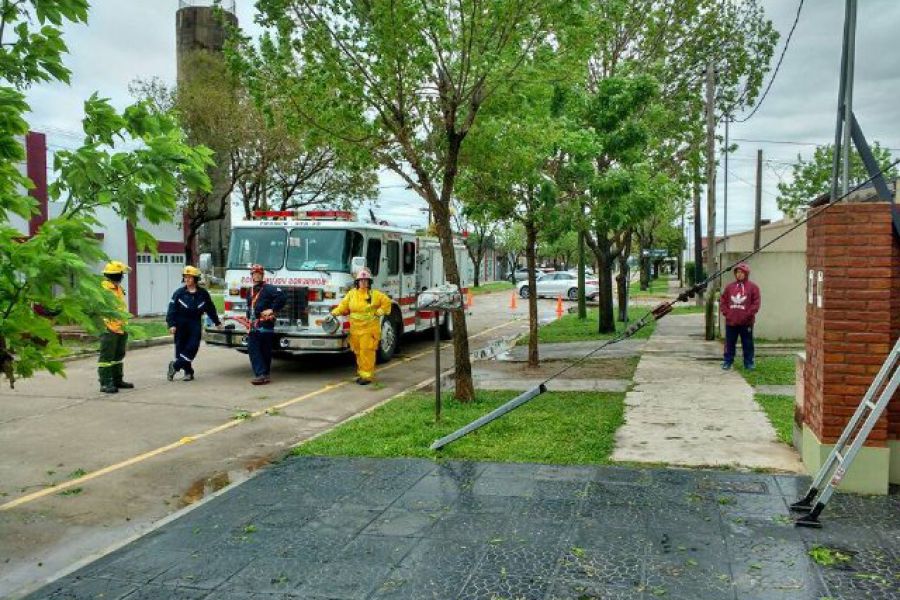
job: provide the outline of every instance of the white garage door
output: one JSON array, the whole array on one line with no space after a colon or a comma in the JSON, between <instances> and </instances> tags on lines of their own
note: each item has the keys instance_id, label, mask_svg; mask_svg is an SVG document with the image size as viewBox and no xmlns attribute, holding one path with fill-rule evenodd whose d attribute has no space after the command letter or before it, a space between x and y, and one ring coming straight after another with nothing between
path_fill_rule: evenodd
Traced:
<instances>
[{"instance_id":1,"label":"white garage door","mask_svg":"<svg viewBox=\"0 0 900 600\"><path fill-rule=\"evenodd\" d=\"M149 254L137 254L138 316L165 314L172 294L181 284L181 273L184 263L184 255L180 254L160 254L154 257Z\"/></svg>"}]
</instances>

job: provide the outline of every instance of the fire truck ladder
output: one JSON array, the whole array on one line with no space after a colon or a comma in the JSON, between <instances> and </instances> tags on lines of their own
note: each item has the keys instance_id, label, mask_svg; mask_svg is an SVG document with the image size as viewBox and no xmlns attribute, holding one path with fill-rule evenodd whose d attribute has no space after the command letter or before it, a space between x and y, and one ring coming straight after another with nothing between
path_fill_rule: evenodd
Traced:
<instances>
[{"instance_id":1,"label":"fire truck ladder","mask_svg":"<svg viewBox=\"0 0 900 600\"><path fill-rule=\"evenodd\" d=\"M795 521L795 526L820 528L819 516L831 498L835 488L843 479L856 456L900 385L900 339L898 339L828 457L816 475L806 495L790 507L792 511L806 513Z\"/></svg>"}]
</instances>

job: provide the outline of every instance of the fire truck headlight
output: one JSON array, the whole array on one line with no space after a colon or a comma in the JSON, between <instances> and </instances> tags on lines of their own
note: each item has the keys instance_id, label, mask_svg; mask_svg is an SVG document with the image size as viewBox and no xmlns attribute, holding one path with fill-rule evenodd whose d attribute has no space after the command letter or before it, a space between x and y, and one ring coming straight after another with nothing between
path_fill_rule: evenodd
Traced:
<instances>
[{"instance_id":1,"label":"fire truck headlight","mask_svg":"<svg viewBox=\"0 0 900 600\"><path fill-rule=\"evenodd\" d=\"M290 340L287 338L282 338L279 343L281 348L285 348L285 349L290 347Z\"/></svg>"}]
</instances>

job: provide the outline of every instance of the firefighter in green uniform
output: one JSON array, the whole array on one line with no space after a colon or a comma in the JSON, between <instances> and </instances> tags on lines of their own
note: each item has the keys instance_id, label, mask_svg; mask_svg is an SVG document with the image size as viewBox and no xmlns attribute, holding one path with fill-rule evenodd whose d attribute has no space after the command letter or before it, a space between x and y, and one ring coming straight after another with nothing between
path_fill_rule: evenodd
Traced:
<instances>
[{"instance_id":1,"label":"firefighter in green uniform","mask_svg":"<svg viewBox=\"0 0 900 600\"><path fill-rule=\"evenodd\" d=\"M123 380L123 360L125 356L128 336L125 330L125 324L123 320L104 319L107 330L101 335L98 368L99 379L102 393L117 393L119 389L127 389L134 388L133 384ZM121 285L124 274L130 270L128 266L118 261L110 261L103 270L104 279L101 285L118 299L121 310L126 311L125 293Z\"/></svg>"}]
</instances>

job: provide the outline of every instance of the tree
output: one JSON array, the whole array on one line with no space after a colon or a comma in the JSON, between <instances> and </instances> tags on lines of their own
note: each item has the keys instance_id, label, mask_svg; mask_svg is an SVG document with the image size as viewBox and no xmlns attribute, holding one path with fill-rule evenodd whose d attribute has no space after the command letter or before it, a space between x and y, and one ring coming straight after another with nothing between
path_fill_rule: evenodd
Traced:
<instances>
[{"instance_id":1,"label":"tree","mask_svg":"<svg viewBox=\"0 0 900 600\"><path fill-rule=\"evenodd\" d=\"M473 0L446 3L412 0L373 3L338 0L259 0L260 24L273 28L254 50L246 39L232 56L260 102L278 105L293 122L317 128L323 136L370 152L381 165L396 173L429 204L440 242L445 271L450 284L460 284L450 219L450 207L466 138L473 131L480 109L503 90L543 47L566 44L565 23L581 16L580 6L569 1L501 0L489 3ZM463 402L474 398L465 314L454 310L455 397Z\"/></svg>"},{"instance_id":2,"label":"tree","mask_svg":"<svg viewBox=\"0 0 900 600\"><path fill-rule=\"evenodd\" d=\"M823 145L816 148L811 159L805 160L798 153L797 160L793 165L790 182L779 182L778 187L779 195L777 199L778 208L789 216L795 216L806 208L809 203L821 195L830 192L831 184L833 153L833 145ZM883 170L885 180L897 179L898 173L896 166L891 166L893 159L891 152L875 141L871 148L879 169ZM858 152L852 147L850 155L850 174L849 188L855 187L870 178Z\"/></svg>"},{"instance_id":3,"label":"tree","mask_svg":"<svg viewBox=\"0 0 900 600\"><path fill-rule=\"evenodd\" d=\"M502 250L506 253L509 271L512 275L517 268L519 259L524 252L525 242L525 234L524 229L520 223L516 222L503 222L498 228L495 238L497 248Z\"/></svg>"},{"instance_id":4,"label":"tree","mask_svg":"<svg viewBox=\"0 0 900 600\"><path fill-rule=\"evenodd\" d=\"M188 219L186 252L188 263L193 262L194 242L202 226L222 220L231 195L238 191L247 220L255 210L286 210L321 205L337 208L351 208L363 201L375 198L377 179L371 162L356 155L341 153L308 130L289 129L273 106L262 112L256 105L246 89L230 70L221 55L199 49L183 57L183 68L193 75L172 89L157 78L134 81L130 87L132 94L176 115L192 140L200 141L214 150L216 163L210 170L210 177L221 184L208 192L185 195L183 202ZM221 255L217 264L225 259Z\"/></svg>"},{"instance_id":5,"label":"tree","mask_svg":"<svg viewBox=\"0 0 900 600\"><path fill-rule=\"evenodd\" d=\"M0 368L12 387L16 378L28 377L40 370L62 375L65 367L60 358L64 351L52 326L59 321L77 324L94 333L102 330L102 318L122 316L112 296L102 290L95 265L106 258L94 233L99 224L94 214L101 208L110 208L136 226L140 218L155 223L170 220L176 209L176 191L182 187L193 190L209 189L209 180L204 171L211 161L208 149L190 147L174 119L141 102L119 113L95 94L85 102L84 143L79 149L56 152L53 167L57 177L49 189L50 197L61 206L59 216L45 221L35 235L26 238L9 223L11 213L28 220L37 210L35 200L25 194L34 184L17 169L26 156L21 139L29 130L25 116L29 110L22 91L44 81L68 81L70 73L61 60L67 50L61 33L66 24L86 22L89 6L85 0L45 0L27 2L4 3L0 18L0 110L5 124L0 134ZM155 240L146 232L135 226L135 238L140 249L155 249ZM136 151L116 151L119 140L142 142Z\"/></svg>"},{"instance_id":6,"label":"tree","mask_svg":"<svg viewBox=\"0 0 900 600\"><path fill-rule=\"evenodd\" d=\"M777 35L755 0L691 0L599 0L592 5L596 16L596 49L588 63L586 83L582 91L587 97L579 121L596 136L596 153L592 160L596 176L584 191L589 218L583 220L586 241L598 260L600 288L600 331L613 331L611 271L613 261L629 247L628 238L635 225L652 212L641 202L640 183L657 171L654 164L664 157L683 165L698 156L702 105L699 84L708 64L713 61L719 75L716 99L723 115L752 103L768 67ZM628 99L640 102L639 106L623 106ZM625 117L623 124L614 120Z\"/></svg>"},{"instance_id":7,"label":"tree","mask_svg":"<svg viewBox=\"0 0 900 600\"><path fill-rule=\"evenodd\" d=\"M494 234L496 230L496 223L477 212L456 202L456 206L452 213L456 228L463 236L463 241L468 254L474 265L474 288L481 284L480 277L483 266L483 259L488 246L494 243Z\"/></svg>"}]
</instances>

